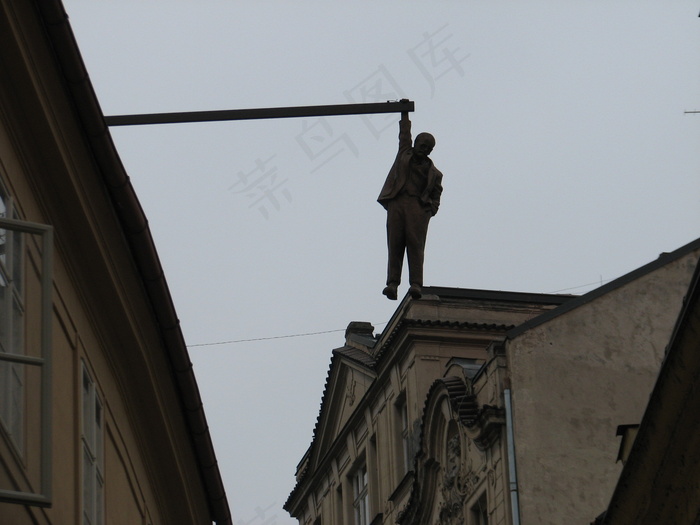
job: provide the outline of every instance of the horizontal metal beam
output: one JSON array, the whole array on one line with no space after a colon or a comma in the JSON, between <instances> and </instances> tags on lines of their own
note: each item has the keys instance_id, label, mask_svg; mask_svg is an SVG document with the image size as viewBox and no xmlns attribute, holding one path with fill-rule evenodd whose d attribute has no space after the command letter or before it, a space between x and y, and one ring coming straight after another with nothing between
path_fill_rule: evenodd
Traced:
<instances>
[{"instance_id":1,"label":"horizontal metal beam","mask_svg":"<svg viewBox=\"0 0 700 525\"><path fill-rule=\"evenodd\" d=\"M116 126L202 122L238 120L330 116L403 112L414 112L414 102L406 99L401 101L389 101L381 103L350 104L315 106L288 107L190 112L128 115L106 116L105 120L108 126Z\"/></svg>"}]
</instances>

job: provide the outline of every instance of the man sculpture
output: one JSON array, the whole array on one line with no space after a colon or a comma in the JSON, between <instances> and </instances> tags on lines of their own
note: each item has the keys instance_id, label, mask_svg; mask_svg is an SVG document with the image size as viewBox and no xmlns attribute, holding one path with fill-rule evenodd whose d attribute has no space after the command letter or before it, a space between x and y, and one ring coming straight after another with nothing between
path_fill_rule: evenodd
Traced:
<instances>
[{"instance_id":1,"label":"man sculpture","mask_svg":"<svg viewBox=\"0 0 700 525\"><path fill-rule=\"evenodd\" d=\"M411 123L406 112L402 112L399 128L399 151L377 200L387 211L388 275L383 294L393 300L397 300L397 290L400 283L404 255L406 251L408 259L410 288L409 293L414 300L420 298L422 292L424 251L429 220L437 213L440 204L442 173L437 170L428 156L436 144L434 137L428 133L420 133L416 138L412 148L411 139Z\"/></svg>"}]
</instances>

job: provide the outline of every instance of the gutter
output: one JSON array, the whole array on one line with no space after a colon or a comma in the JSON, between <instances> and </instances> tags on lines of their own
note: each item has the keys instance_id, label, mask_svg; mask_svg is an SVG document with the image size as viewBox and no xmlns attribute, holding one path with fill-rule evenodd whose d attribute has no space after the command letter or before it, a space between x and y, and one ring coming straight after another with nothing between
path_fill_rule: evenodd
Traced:
<instances>
[{"instance_id":1,"label":"gutter","mask_svg":"<svg viewBox=\"0 0 700 525\"><path fill-rule=\"evenodd\" d=\"M201 398L181 328L145 215L116 150L80 53L61 0L35 0L34 4L43 22L46 33L62 71L65 81L95 160L113 204L154 312L180 397L200 473L205 489L211 517L219 525L232 525L232 518L204 412Z\"/></svg>"},{"instance_id":2,"label":"gutter","mask_svg":"<svg viewBox=\"0 0 700 525\"><path fill-rule=\"evenodd\" d=\"M506 423L506 432L507 450L509 474L509 489L511 501L512 525L520 525L520 514L517 475L515 460L513 421L511 391L508 387L504 392Z\"/></svg>"}]
</instances>

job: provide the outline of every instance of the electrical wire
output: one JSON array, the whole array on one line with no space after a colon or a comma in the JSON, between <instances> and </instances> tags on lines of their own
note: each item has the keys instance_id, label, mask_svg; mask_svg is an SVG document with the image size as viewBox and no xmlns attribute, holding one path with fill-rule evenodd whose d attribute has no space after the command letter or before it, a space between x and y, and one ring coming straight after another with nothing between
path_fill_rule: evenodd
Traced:
<instances>
[{"instance_id":1,"label":"electrical wire","mask_svg":"<svg viewBox=\"0 0 700 525\"><path fill-rule=\"evenodd\" d=\"M339 329L293 334L253 338L232 340L188 345L186 346L190 348L212 346L250 342L254 342L279 339L289 338L306 337L341 332L343 332L347 329L343 328ZM601 286L613 279L609 279L603 280L602 277L599 281L564 289L557 290L549 293L557 293L597 285ZM384 325L386 322L382 323L378 323L376 326Z\"/></svg>"},{"instance_id":2,"label":"electrical wire","mask_svg":"<svg viewBox=\"0 0 700 525\"><path fill-rule=\"evenodd\" d=\"M188 348L209 346L247 342L251 342L286 338L303 337L325 334L345 331L345 329L337 329L333 330L321 331L315 332L311 332L296 334L291 334L278 336L274 336L254 338L233 340L189 345Z\"/></svg>"}]
</instances>

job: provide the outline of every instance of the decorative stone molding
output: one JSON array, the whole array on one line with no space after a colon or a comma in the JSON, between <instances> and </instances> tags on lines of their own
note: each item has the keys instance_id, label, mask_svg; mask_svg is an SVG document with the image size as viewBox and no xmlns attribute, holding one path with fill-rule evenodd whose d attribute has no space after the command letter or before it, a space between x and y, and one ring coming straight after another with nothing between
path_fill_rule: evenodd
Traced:
<instances>
[{"instance_id":1,"label":"decorative stone molding","mask_svg":"<svg viewBox=\"0 0 700 525\"><path fill-rule=\"evenodd\" d=\"M504 408L490 405L485 405L479 411L477 417L465 426L467 430L467 436L472 439L478 448L483 451L491 447L501 435L501 429L505 423L505 412Z\"/></svg>"},{"instance_id":2,"label":"decorative stone molding","mask_svg":"<svg viewBox=\"0 0 700 525\"><path fill-rule=\"evenodd\" d=\"M503 409L489 405L480 408L473 393L461 378L451 377L437 380L430 389L424 409L419 442L420 446L415 461L415 478L408 501L397 517L399 525L466 525L465 507L467 500L475 494L486 481L486 477L490 469L484 451L495 444L500 436L500 430L505 420Z\"/></svg>"},{"instance_id":3,"label":"decorative stone molding","mask_svg":"<svg viewBox=\"0 0 700 525\"><path fill-rule=\"evenodd\" d=\"M440 491L441 501L439 507L439 519L434 525L464 525L464 501L469 491L468 475L463 474L460 439L459 434L455 434L447 443L447 462L443 469L443 474Z\"/></svg>"}]
</instances>

